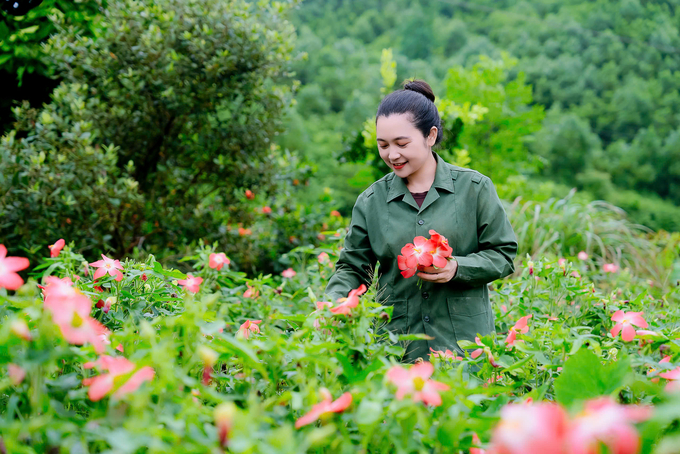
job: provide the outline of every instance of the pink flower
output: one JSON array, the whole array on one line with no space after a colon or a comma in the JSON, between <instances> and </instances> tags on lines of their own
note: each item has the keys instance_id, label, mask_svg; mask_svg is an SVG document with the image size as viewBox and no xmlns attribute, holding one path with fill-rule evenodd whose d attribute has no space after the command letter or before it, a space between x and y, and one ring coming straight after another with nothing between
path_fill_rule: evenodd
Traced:
<instances>
[{"instance_id":1,"label":"pink flower","mask_svg":"<svg viewBox=\"0 0 680 454\"><path fill-rule=\"evenodd\" d=\"M8 366L8 375L10 379L11 384L15 386L19 385L24 379L26 374L26 370L19 366L15 364L9 363Z\"/></svg>"},{"instance_id":2,"label":"pink flower","mask_svg":"<svg viewBox=\"0 0 680 454\"><path fill-rule=\"evenodd\" d=\"M244 293L243 296L246 298L255 298L259 295L259 291L252 287L248 284L246 284L248 288Z\"/></svg>"},{"instance_id":3,"label":"pink flower","mask_svg":"<svg viewBox=\"0 0 680 454\"><path fill-rule=\"evenodd\" d=\"M10 327L10 331L17 336L23 339L28 341L32 340L32 336L31 336L29 328L25 320L21 319L16 319L11 323Z\"/></svg>"},{"instance_id":4,"label":"pink flower","mask_svg":"<svg viewBox=\"0 0 680 454\"><path fill-rule=\"evenodd\" d=\"M119 260L114 260L109 258L103 254L101 254L103 259L89 264L91 266L98 268L93 277L95 280L107 274L114 276L116 281L121 281L123 277L122 273L119 271L124 269Z\"/></svg>"},{"instance_id":5,"label":"pink flower","mask_svg":"<svg viewBox=\"0 0 680 454\"><path fill-rule=\"evenodd\" d=\"M261 211L265 214L268 214L272 212L272 209L268 206L264 206Z\"/></svg>"},{"instance_id":6,"label":"pink flower","mask_svg":"<svg viewBox=\"0 0 680 454\"><path fill-rule=\"evenodd\" d=\"M486 452L484 449L476 447L471 447L469 450L469 454L486 454ZM473 432L472 438L472 442L474 446L480 446L481 442L477 434Z\"/></svg>"},{"instance_id":7,"label":"pink flower","mask_svg":"<svg viewBox=\"0 0 680 454\"><path fill-rule=\"evenodd\" d=\"M522 317L519 320L514 326L510 328L508 335L506 339L506 345L514 346L516 342L516 336L517 332L524 334L528 332L529 328L527 324L528 319L532 317L532 313L530 315Z\"/></svg>"},{"instance_id":8,"label":"pink flower","mask_svg":"<svg viewBox=\"0 0 680 454\"><path fill-rule=\"evenodd\" d=\"M499 423L493 430L490 451L496 454L567 454L564 444L568 429L568 418L566 412L557 404L545 402L534 404L507 404L501 410L501 419Z\"/></svg>"},{"instance_id":9,"label":"pink flower","mask_svg":"<svg viewBox=\"0 0 680 454\"><path fill-rule=\"evenodd\" d=\"M571 272L570 275L576 278L580 278L581 277L579 273L577 273L579 272L574 270L574 271Z\"/></svg>"},{"instance_id":10,"label":"pink flower","mask_svg":"<svg viewBox=\"0 0 680 454\"><path fill-rule=\"evenodd\" d=\"M102 355L97 361L85 363L83 367L88 369L95 367L102 370L106 370L109 372L97 376L83 379L83 386L89 386L88 397L93 401L98 401L110 393L114 386L116 377L127 375L135 370L135 364L123 357L113 357L106 355ZM155 372L153 368L147 366L138 370L133 374L113 393L113 397L117 398L134 391L145 381L151 380L155 376Z\"/></svg>"},{"instance_id":11,"label":"pink flower","mask_svg":"<svg viewBox=\"0 0 680 454\"><path fill-rule=\"evenodd\" d=\"M211 253L209 257L209 267L214 269L221 270L225 264L229 267L230 262L225 253Z\"/></svg>"},{"instance_id":12,"label":"pink flower","mask_svg":"<svg viewBox=\"0 0 680 454\"><path fill-rule=\"evenodd\" d=\"M482 348L475 349L471 354L471 358L475 359L481 355L482 353L486 353L490 364L494 367L500 367L495 361L495 359L489 347L482 343L478 336L475 339L476 344Z\"/></svg>"},{"instance_id":13,"label":"pink flower","mask_svg":"<svg viewBox=\"0 0 680 454\"><path fill-rule=\"evenodd\" d=\"M562 267L566 263L566 259L564 258L559 258L558 261L558 265Z\"/></svg>"},{"instance_id":14,"label":"pink flower","mask_svg":"<svg viewBox=\"0 0 680 454\"><path fill-rule=\"evenodd\" d=\"M666 391L673 391L680 390L680 365L674 369L658 374L662 378L669 380L669 382L666 386Z\"/></svg>"},{"instance_id":15,"label":"pink flower","mask_svg":"<svg viewBox=\"0 0 680 454\"><path fill-rule=\"evenodd\" d=\"M632 341L636 334L636 332L632 325L635 325L642 328L647 328L648 324L641 315L644 312L629 312L627 313L622 310L618 310L612 315L611 320L617 322L610 331L613 337L616 337L622 330L622 339L627 342Z\"/></svg>"},{"instance_id":16,"label":"pink flower","mask_svg":"<svg viewBox=\"0 0 680 454\"><path fill-rule=\"evenodd\" d=\"M609 272L614 273L618 271L619 270L619 266L615 264L611 263L609 263L603 265L603 271L605 272Z\"/></svg>"},{"instance_id":17,"label":"pink flower","mask_svg":"<svg viewBox=\"0 0 680 454\"><path fill-rule=\"evenodd\" d=\"M72 287L72 281L67 278L60 279L53 276L46 277L47 284L43 290L44 296L44 308L51 313L54 323L58 325L65 339L71 344L82 345L89 342L93 345L97 353L101 353L105 350L104 341L109 331L98 321L90 317L92 306L91 300L77 289Z\"/></svg>"},{"instance_id":18,"label":"pink flower","mask_svg":"<svg viewBox=\"0 0 680 454\"><path fill-rule=\"evenodd\" d=\"M0 244L0 288L5 288L9 290L16 290L23 285L24 281L16 272L27 268L30 264L28 258L18 257L7 257L7 248L2 244Z\"/></svg>"},{"instance_id":19,"label":"pink flower","mask_svg":"<svg viewBox=\"0 0 680 454\"><path fill-rule=\"evenodd\" d=\"M187 274L187 279L178 280L178 284L182 285L186 290L194 293L198 293L200 285L203 281L203 277L195 277L191 274Z\"/></svg>"},{"instance_id":20,"label":"pink flower","mask_svg":"<svg viewBox=\"0 0 680 454\"><path fill-rule=\"evenodd\" d=\"M422 236L416 236L414 240L413 244L409 243L402 248L401 253L405 259L405 263L408 268L415 268L419 265L426 266L431 266L433 263L433 258L432 251L436 250L436 245L433 241L429 240Z\"/></svg>"},{"instance_id":21,"label":"pink flower","mask_svg":"<svg viewBox=\"0 0 680 454\"><path fill-rule=\"evenodd\" d=\"M395 396L398 400L402 400L406 395L411 395L413 401L416 402L422 401L425 405L440 406L442 401L438 391L444 391L449 389L448 385L429 379L434 370L434 366L428 362L423 362L414 365L409 369L396 365L389 369L386 375L387 380L397 386L397 391Z\"/></svg>"},{"instance_id":22,"label":"pink flower","mask_svg":"<svg viewBox=\"0 0 680 454\"><path fill-rule=\"evenodd\" d=\"M651 416L651 408L647 407L622 405L615 402L609 397L600 397L587 402L583 412L573 420L567 438L570 454L588 454L599 452L601 443L609 448L609 452L620 454L637 454L640 445L638 434L632 423L643 421Z\"/></svg>"},{"instance_id":23,"label":"pink flower","mask_svg":"<svg viewBox=\"0 0 680 454\"><path fill-rule=\"evenodd\" d=\"M350 406L352 399L351 393L346 392L333 402L330 392L326 388L321 388L320 392L323 400L319 403L313 406L309 412L296 421L295 428L298 429L313 422L327 414L334 413L338 413L343 411Z\"/></svg>"},{"instance_id":24,"label":"pink flower","mask_svg":"<svg viewBox=\"0 0 680 454\"><path fill-rule=\"evenodd\" d=\"M240 327L237 333L237 336L247 339L249 338L251 332L258 334L260 333L260 330L258 324L262 322L262 320L246 320Z\"/></svg>"},{"instance_id":25,"label":"pink flower","mask_svg":"<svg viewBox=\"0 0 680 454\"><path fill-rule=\"evenodd\" d=\"M587 260L588 258L588 254L584 251L580 251L577 256L579 260Z\"/></svg>"},{"instance_id":26,"label":"pink flower","mask_svg":"<svg viewBox=\"0 0 680 454\"><path fill-rule=\"evenodd\" d=\"M282 276L285 278L290 278L294 277L297 273L291 268L288 268L282 272Z\"/></svg>"},{"instance_id":27,"label":"pink flower","mask_svg":"<svg viewBox=\"0 0 680 454\"><path fill-rule=\"evenodd\" d=\"M53 259L54 258L58 256L65 245L65 240L63 239L59 239L52 245L47 246L50 250L50 255Z\"/></svg>"},{"instance_id":28,"label":"pink flower","mask_svg":"<svg viewBox=\"0 0 680 454\"><path fill-rule=\"evenodd\" d=\"M529 275L533 275L534 271L534 263L533 261L529 261L527 264L527 268L529 269Z\"/></svg>"},{"instance_id":29,"label":"pink flower","mask_svg":"<svg viewBox=\"0 0 680 454\"><path fill-rule=\"evenodd\" d=\"M451 255L453 250L449 245L447 239L438 233L434 230L428 230L431 236L430 240L434 247L432 251L433 259L433 265L438 268L443 268L447 265L448 259Z\"/></svg>"},{"instance_id":30,"label":"pink flower","mask_svg":"<svg viewBox=\"0 0 680 454\"><path fill-rule=\"evenodd\" d=\"M337 302L342 303L336 306L331 308L330 311L335 314L351 315L351 309L356 308L359 303L359 296L366 292L367 288L365 284L361 284L359 288L351 290L347 298L339 298Z\"/></svg>"},{"instance_id":31,"label":"pink flower","mask_svg":"<svg viewBox=\"0 0 680 454\"><path fill-rule=\"evenodd\" d=\"M329 255L325 252L321 252L318 256L318 261L321 265L330 261Z\"/></svg>"},{"instance_id":32,"label":"pink flower","mask_svg":"<svg viewBox=\"0 0 680 454\"><path fill-rule=\"evenodd\" d=\"M433 357L437 357L437 356L443 359L450 359L463 360L463 357L459 356L458 356L450 350L448 349L444 351L441 351L435 350L430 347L430 352L431 350L430 356Z\"/></svg>"}]
</instances>

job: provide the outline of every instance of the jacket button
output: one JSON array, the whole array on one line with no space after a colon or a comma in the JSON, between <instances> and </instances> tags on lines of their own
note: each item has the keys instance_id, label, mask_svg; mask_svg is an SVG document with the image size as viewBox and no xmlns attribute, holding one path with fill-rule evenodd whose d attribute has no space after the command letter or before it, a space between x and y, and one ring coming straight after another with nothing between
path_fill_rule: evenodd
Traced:
<instances>
[{"instance_id":1,"label":"jacket button","mask_svg":"<svg viewBox=\"0 0 680 454\"><path fill-rule=\"evenodd\" d=\"M421 225L425 224L424 223L424 220L420 219L422 220L418 220L418 224Z\"/></svg>"},{"instance_id":2,"label":"jacket button","mask_svg":"<svg viewBox=\"0 0 680 454\"><path fill-rule=\"evenodd\" d=\"M429 297L429 293L427 292L423 292L422 294L422 298L424 299L428 299Z\"/></svg>"},{"instance_id":3,"label":"jacket button","mask_svg":"<svg viewBox=\"0 0 680 454\"><path fill-rule=\"evenodd\" d=\"M423 322L429 323L430 319L429 320L429 316L424 316L423 320L425 321Z\"/></svg>"}]
</instances>

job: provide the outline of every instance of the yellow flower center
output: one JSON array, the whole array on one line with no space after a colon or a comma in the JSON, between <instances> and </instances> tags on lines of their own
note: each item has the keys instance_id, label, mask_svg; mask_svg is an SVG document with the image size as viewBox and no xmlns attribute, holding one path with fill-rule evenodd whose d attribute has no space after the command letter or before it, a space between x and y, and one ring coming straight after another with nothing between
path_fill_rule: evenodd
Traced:
<instances>
[{"instance_id":1,"label":"yellow flower center","mask_svg":"<svg viewBox=\"0 0 680 454\"><path fill-rule=\"evenodd\" d=\"M413 250L415 254L420 254L421 252L422 251L418 248L414 248L414 250Z\"/></svg>"},{"instance_id":2,"label":"yellow flower center","mask_svg":"<svg viewBox=\"0 0 680 454\"><path fill-rule=\"evenodd\" d=\"M83 320L79 315L78 313L74 312L73 317L71 324L74 327L79 327L83 324Z\"/></svg>"},{"instance_id":3,"label":"yellow flower center","mask_svg":"<svg viewBox=\"0 0 680 454\"><path fill-rule=\"evenodd\" d=\"M416 377L413 379L413 383L416 390L419 391L424 387L425 381L420 377Z\"/></svg>"}]
</instances>

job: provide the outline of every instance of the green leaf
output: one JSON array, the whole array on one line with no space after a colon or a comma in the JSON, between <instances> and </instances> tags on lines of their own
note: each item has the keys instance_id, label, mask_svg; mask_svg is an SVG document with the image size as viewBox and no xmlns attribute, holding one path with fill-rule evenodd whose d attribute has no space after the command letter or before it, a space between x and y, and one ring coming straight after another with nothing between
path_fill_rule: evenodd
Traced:
<instances>
[{"instance_id":1,"label":"green leaf","mask_svg":"<svg viewBox=\"0 0 680 454\"><path fill-rule=\"evenodd\" d=\"M629 358L625 356L616 361L606 365L601 364L600 359L591 351L587 349L582 349L566 361L562 374L555 382L554 386L557 401L566 406L570 406L576 402L614 393L626 384L633 373Z\"/></svg>"},{"instance_id":2,"label":"green leaf","mask_svg":"<svg viewBox=\"0 0 680 454\"><path fill-rule=\"evenodd\" d=\"M356 423L360 425L370 425L374 423L383 417L383 408L381 404L364 398L361 402L357 411Z\"/></svg>"}]
</instances>

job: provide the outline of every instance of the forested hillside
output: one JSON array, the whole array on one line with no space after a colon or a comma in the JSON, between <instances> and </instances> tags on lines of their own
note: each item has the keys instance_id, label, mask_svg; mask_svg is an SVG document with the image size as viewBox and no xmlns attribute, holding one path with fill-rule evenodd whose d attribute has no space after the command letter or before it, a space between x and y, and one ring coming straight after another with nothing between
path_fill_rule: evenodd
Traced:
<instances>
[{"instance_id":1,"label":"forested hillside","mask_svg":"<svg viewBox=\"0 0 680 454\"><path fill-rule=\"evenodd\" d=\"M357 193L373 180L360 164L348 165L340 172L324 163L335 162L366 119L374 115L381 97L380 57L383 48L392 48L397 68L396 90L405 78L418 77L429 81L438 97L447 97L444 81L450 69L459 66L470 68L483 54L498 60L504 50L519 61L506 73L509 81L521 74L532 88L533 103L543 106L546 112L540 129L524 139L532 156L541 164L528 175L585 190L592 198L603 198L628 210L634 220L654 228L679 229L680 199L680 20L676 12L679 1L498 1L482 0L474 2L440 0L404 1L337 1L306 0L291 15L298 34L298 49L308 53L308 60L296 63L296 77L302 82L287 136L282 139L287 146L303 150L308 158L319 165L320 186L312 189L315 196L319 187L328 186L347 212Z\"/></svg>"}]
</instances>

